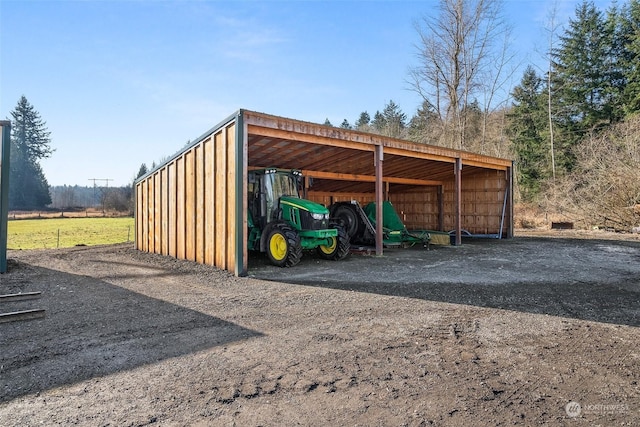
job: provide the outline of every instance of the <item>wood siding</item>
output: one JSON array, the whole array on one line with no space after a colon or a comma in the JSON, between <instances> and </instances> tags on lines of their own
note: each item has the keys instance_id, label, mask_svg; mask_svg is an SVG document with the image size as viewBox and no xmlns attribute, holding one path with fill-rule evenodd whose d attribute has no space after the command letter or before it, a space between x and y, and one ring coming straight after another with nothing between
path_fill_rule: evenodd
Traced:
<instances>
[{"instance_id":1,"label":"wood siding","mask_svg":"<svg viewBox=\"0 0 640 427\"><path fill-rule=\"evenodd\" d=\"M473 175L463 176L462 181L462 229L474 234L499 234L505 193L508 183L506 173L502 171L487 170ZM387 198L391 202L408 229L418 229L439 230L440 204L438 196L438 186L409 187L399 185L391 187ZM375 201L375 193L329 193L308 191L308 198L318 203L328 206L334 202L355 200L362 206ZM449 231L455 229L454 179L443 183L443 218L442 231ZM510 211L506 210L503 228L503 234L507 235Z\"/></svg>"},{"instance_id":2,"label":"wood siding","mask_svg":"<svg viewBox=\"0 0 640 427\"><path fill-rule=\"evenodd\" d=\"M496 171L488 170L477 174L462 177L461 228L473 234L499 234L506 189L509 187L505 171ZM391 193L389 198L408 229L425 229L438 230L439 214L438 187L424 187L405 192L397 192ZM444 181L443 206L443 218L442 231L450 231L455 229L455 180ZM509 220L510 210L506 209L502 233L506 236L509 231Z\"/></svg>"},{"instance_id":3,"label":"wood siding","mask_svg":"<svg viewBox=\"0 0 640 427\"><path fill-rule=\"evenodd\" d=\"M268 167L302 170L307 178L305 182L306 198L328 206L334 202L356 200L363 206L379 197L390 200L408 228L450 231L456 228L458 217L462 229L474 234L499 234L504 209L503 237L513 237L512 195L505 192L511 189L512 161L341 129L243 110L239 110L160 166L136 182L136 221L135 247L140 250L211 265L238 275L246 274L248 266L247 231L247 170ZM461 169L460 187L456 186L455 164ZM460 190L460 207L458 216L457 189Z\"/></svg>"},{"instance_id":4,"label":"wood siding","mask_svg":"<svg viewBox=\"0 0 640 427\"><path fill-rule=\"evenodd\" d=\"M184 151L141 180L136 183L136 249L211 265L232 271L237 267L236 252L236 200L238 192L236 177L237 171L236 122L231 121Z\"/></svg>"}]
</instances>

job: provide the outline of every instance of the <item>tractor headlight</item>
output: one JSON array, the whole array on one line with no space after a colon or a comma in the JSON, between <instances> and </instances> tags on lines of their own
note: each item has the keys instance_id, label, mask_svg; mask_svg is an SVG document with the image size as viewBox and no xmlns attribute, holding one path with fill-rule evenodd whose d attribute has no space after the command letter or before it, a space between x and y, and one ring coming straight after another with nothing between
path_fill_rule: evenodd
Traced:
<instances>
[{"instance_id":1,"label":"tractor headlight","mask_svg":"<svg viewBox=\"0 0 640 427\"><path fill-rule=\"evenodd\" d=\"M315 220L319 220L328 219L328 214L312 213L311 214L312 218Z\"/></svg>"}]
</instances>

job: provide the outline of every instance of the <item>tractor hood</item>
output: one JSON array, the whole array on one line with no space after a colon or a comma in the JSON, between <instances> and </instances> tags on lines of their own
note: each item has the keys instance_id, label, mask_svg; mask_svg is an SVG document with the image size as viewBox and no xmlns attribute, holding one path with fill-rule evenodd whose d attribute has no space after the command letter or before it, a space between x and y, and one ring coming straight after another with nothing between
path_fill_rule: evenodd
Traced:
<instances>
[{"instance_id":1,"label":"tractor hood","mask_svg":"<svg viewBox=\"0 0 640 427\"><path fill-rule=\"evenodd\" d=\"M326 207L322 205L309 200L299 198L290 196L282 196L280 199L280 203L289 205L311 213L320 214L326 214L328 219L329 210Z\"/></svg>"}]
</instances>

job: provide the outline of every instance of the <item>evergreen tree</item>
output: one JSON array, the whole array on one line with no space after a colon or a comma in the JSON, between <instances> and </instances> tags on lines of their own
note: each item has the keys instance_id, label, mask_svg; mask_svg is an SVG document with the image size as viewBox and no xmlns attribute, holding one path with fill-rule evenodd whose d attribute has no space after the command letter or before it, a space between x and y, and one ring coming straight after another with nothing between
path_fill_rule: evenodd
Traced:
<instances>
[{"instance_id":1,"label":"evergreen tree","mask_svg":"<svg viewBox=\"0 0 640 427\"><path fill-rule=\"evenodd\" d=\"M404 135L404 131L406 127L406 115L394 101L390 100L385 106L382 114L384 118L384 131L385 135L396 138L400 138Z\"/></svg>"},{"instance_id":2,"label":"evergreen tree","mask_svg":"<svg viewBox=\"0 0 640 427\"><path fill-rule=\"evenodd\" d=\"M146 163L142 163L136 176L136 180L140 178L148 173L148 169Z\"/></svg>"},{"instance_id":3,"label":"evergreen tree","mask_svg":"<svg viewBox=\"0 0 640 427\"><path fill-rule=\"evenodd\" d=\"M411 141L433 144L437 141L437 134L441 132L442 124L436 112L428 101L423 101L422 106L417 110L415 114L410 120L408 126L408 137Z\"/></svg>"},{"instance_id":4,"label":"evergreen tree","mask_svg":"<svg viewBox=\"0 0 640 427\"><path fill-rule=\"evenodd\" d=\"M355 128L359 130L365 130L369 127L371 120L370 116L367 111L363 111L360 115L358 119L355 123Z\"/></svg>"},{"instance_id":5,"label":"evergreen tree","mask_svg":"<svg viewBox=\"0 0 640 427\"><path fill-rule=\"evenodd\" d=\"M605 22L605 33L608 38L607 55L607 59L605 66L606 78L603 85L603 95L605 120L608 120L609 124L618 122L624 118L624 94L627 81L625 74L626 60L628 56L624 32L624 21L622 13L617 10L615 5L608 10Z\"/></svg>"},{"instance_id":6,"label":"evergreen tree","mask_svg":"<svg viewBox=\"0 0 640 427\"><path fill-rule=\"evenodd\" d=\"M615 90L612 84L615 79L615 67L612 67L611 49L615 35L612 31L612 27L607 25L602 13L589 1L585 1L576 8L576 18L569 21L569 27L560 39L560 47L553 52L552 89L553 89L552 108L557 131L556 143L557 165L566 171L570 171L575 165L574 149L585 135L608 126L616 121L618 117L615 107Z\"/></svg>"},{"instance_id":7,"label":"evergreen tree","mask_svg":"<svg viewBox=\"0 0 640 427\"><path fill-rule=\"evenodd\" d=\"M386 126L386 123L384 115L378 111L376 111L376 112L373 119L371 123L371 125L376 132L383 132Z\"/></svg>"},{"instance_id":8,"label":"evergreen tree","mask_svg":"<svg viewBox=\"0 0 640 427\"><path fill-rule=\"evenodd\" d=\"M340 126L341 128L346 129L352 129L352 128L347 119L344 119Z\"/></svg>"},{"instance_id":9,"label":"evergreen tree","mask_svg":"<svg viewBox=\"0 0 640 427\"><path fill-rule=\"evenodd\" d=\"M621 64L624 77L623 100L623 108L626 115L630 115L640 111L640 0L630 0L628 6L622 8L620 15L620 22L619 37L621 48Z\"/></svg>"},{"instance_id":10,"label":"evergreen tree","mask_svg":"<svg viewBox=\"0 0 640 427\"><path fill-rule=\"evenodd\" d=\"M40 159L50 157L53 151L50 146L50 133L40 115L23 95L15 108L11 113L12 119L10 172L9 183L9 209L40 209L52 203L48 183L39 164Z\"/></svg>"},{"instance_id":11,"label":"evergreen tree","mask_svg":"<svg viewBox=\"0 0 640 427\"><path fill-rule=\"evenodd\" d=\"M542 181L549 176L550 169L548 160L550 157L544 134L547 126L544 107L545 99L542 79L537 75L533 67L529 66L525 71L522 79L519 85L515 87L512 93L513 99L513 108L509 116L509 122L508 133L511 138L516 157L516 166L518 186L523 200L532 201L539 192Z\"/></svg>"},{"instance_id":12,"label":"evergreen tree","mask_svg":"<svg viewBox=\"0 0 640 427\"><path fill-rule=\"evenodd\" d=\"M324 123L323 124L323 125L327 126L331 126L329 127L333 126L329 119L327 118L326 118Z\"/></svg>"},{"instance_id":13,"label":"evergreen tree","mask_svg":"<svg viewBox=\"0 0 640 427\"><path fill-rule=\"evenodd\" d=\"M406 116L402 111L398 105L391 100L385 105L384 112L376 111L373 121L371 121L371 126L375 132L389 137L400 138L405 136L406 122Z\"/></svg>"}]
</instances>

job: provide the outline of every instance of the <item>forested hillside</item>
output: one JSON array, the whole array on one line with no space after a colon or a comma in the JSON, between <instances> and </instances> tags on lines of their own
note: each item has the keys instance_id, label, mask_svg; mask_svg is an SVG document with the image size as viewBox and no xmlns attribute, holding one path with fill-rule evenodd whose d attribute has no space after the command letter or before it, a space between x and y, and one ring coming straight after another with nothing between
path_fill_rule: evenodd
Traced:
<instances>
[{"instance_id":1,"label":"forested hillside","mask_svg":"<svg viewBox=\"0 0 640 427\"><path fill-rule=\"evenodd\" d=\"M381 133L396 137L514 159L517 184L517 200L541 208L547 213L560 215L589 227L604 225L623 230L640 223L640 48L640 1L632 0L604 11L598 9L593 2L585 1L576 8L575 15L562 31L550 22L546 70L530 64L503 102L499 101L501 92L507 85L510 64L509 43L499 38L508 32L493 1L464 3L482 8L456 14L458 1L444 0L441 4L445 13L425 20L419 30L422 42L418 50L420 62L411 72L413 88L423 96L424 103L409 120L393 100L372 116L363 111L352 126L346 118L340 126ZM455 37L464 32L475 35L471 40ZM466 53L456 57L456 52Z\"/></svg>"}]
</instances>

